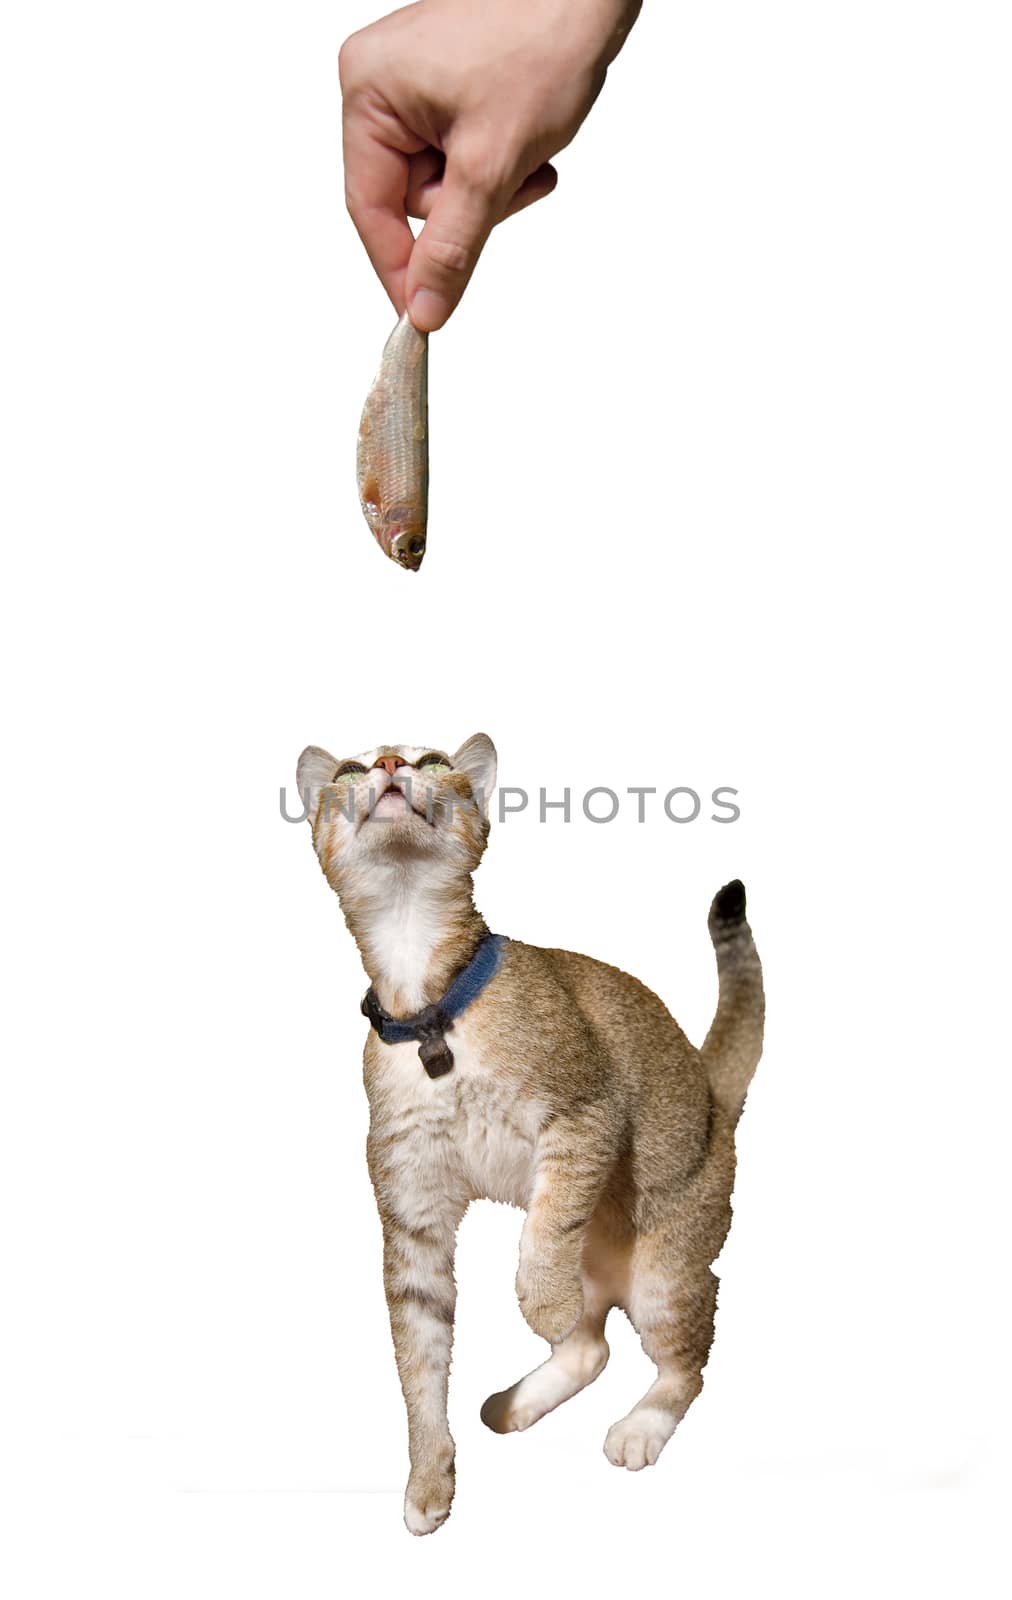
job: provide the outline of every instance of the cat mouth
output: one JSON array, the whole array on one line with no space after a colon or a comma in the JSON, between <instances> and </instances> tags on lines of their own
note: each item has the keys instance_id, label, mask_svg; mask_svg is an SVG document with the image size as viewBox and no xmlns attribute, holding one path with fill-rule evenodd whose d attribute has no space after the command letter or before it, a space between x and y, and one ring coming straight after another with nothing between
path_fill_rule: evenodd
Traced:
<instances>
[{"instance_id":1,"label":"cat mouth","mask_svg":"<svg viewBox=\"0 0 1012 1600\"><path fill-rule=\"evenodd\" d=\"M434 820L423 810L412 802L398 785L392 784L381 794L369 811L364 821L370 821L377 815L382 813L384 817L400 814L406 817L415 816L434 828Z\"/></svg>"}]
</instances>

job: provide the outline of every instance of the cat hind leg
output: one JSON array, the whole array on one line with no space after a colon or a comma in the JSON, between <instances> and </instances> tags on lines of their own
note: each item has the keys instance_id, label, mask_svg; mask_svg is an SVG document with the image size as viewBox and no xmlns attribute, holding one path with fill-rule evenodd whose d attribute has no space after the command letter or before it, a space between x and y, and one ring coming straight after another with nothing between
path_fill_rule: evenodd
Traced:
<instances>
[{"instance_id":1,"label":"cat hind leg","mask_svg":"<svg viewBox=\"0 0 1012 1600\"><path fill-rule=\"evenodd\" d=\"M494 1433L522 1432L594 1381L605 1368L610 1350L604 1337L605 1322L611 1303L595 1292L594 1286L585 1278L584 1285L585 1309L580 1321L565 1338L553 1346L550 1359L506 1390L488 1397L481 1409L481 1419Z\"/></svg>"},{"instance_id":2,"label":"cat hind leg","mask_svg":"<svg viewBox=\"0 0 1012 1600\"><path fill-rule=\"evenodd\" d=\"M712 1343L717 1281L708 1267L688 1275L683 1271L665 1271L663 1255L649 1251L635 1264L627 1311L645 1350L659 1369L656 1381L628 1415L611 1426L603 1446L610 1463L634 1471L653 1465L703 1385L702 1373Z\"/></svg>"}]
</instances>

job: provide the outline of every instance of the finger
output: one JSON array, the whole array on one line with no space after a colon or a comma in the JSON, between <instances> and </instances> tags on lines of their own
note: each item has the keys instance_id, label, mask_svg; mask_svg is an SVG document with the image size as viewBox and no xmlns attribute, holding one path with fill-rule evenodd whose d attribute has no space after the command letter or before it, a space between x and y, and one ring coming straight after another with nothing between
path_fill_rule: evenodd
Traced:
<instances>
[{"instance_id":1,"label":"finger","mask_svg":"<svg viewBox=\"0 0 1012 1600\"><path fill-rule=\"evenodd\" d=\"M433 331L443 326L460 300L493 225L506 213L510 191L489 182L478 181L450 157L441 183L424 226L412 250L406 278L406 299L412 322L421 331Z\"/></svg>"},{"instance_id":2,"label":"finger","mask_svg":"<svg viewBox=\"0 0 1012 1600\"><path fill-rule=\"evenodd\" d=\"M554 191L558 181L558 173L551 164L545 163L527 178L514 195L504 215L508 217L516 214L536 202L546 197Z\"/></svg>"},{"instance_id":3,"label":"finger","mask_svg":"<svg viewBox=\"0 0 1012 1600\"><path fill-rule=\"evenodd\" d=\"M444 162L440 152L429 150L411 160L406 200L406 209L409 216L423 220L428 218L435 203L442 180ZM551 193L557 185L558 174L550 164L546 163L529 176L515 193L504 214L504 220Z\"/></svg>"},{"instance_id":4,"label":"finger","mask_svg":"<svg viewBox=\"0 0 1012 1600\"><path fill-rule=\"evenodd\" d=\"M427 218L435 201L442 180L445 167L445 158L442 152L430 146L419 154L410 158L405 204L408 216L423 219Z\"/></svg>"},{"instance_id":5,"label":"finger","mask_svg":"<svg viewBox=\"0 0 1012 1600\"><path fill-rule=\"evenodd\" d=\"M350 111L344 120L344 157L346 204L371 262L400 316L406 306L405 280L414 242L405 207L409 170L409 156L384 142L365 118Z\"/></svg>"}]
</instances>

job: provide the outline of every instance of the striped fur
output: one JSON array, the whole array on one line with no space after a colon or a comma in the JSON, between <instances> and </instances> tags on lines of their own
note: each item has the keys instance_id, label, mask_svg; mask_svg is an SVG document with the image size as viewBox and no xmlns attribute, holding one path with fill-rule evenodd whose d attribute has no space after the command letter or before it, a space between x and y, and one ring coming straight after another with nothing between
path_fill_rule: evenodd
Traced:
<instances>
[{"instance_id":1,"label":"striped fur","mask_svg":"<svg viewBox=\"0 0 1012 1600\"><path fill-rule=\"evenodd\" d=\"M692 1047L659 999L634 978L584 956L509 942L499 972L450 1031L454 1071L433 1081L422 1071L415 1044L386 1045L370 1030L365 1049L365 1082L370 1105L368 1161L384 1232L384 1279L399 1374L407 1408L410 1466L404 1517L412 1533L432 1532L447 1517L453 1493L453 1446L445 1413L455 1299L453 1264L456 1229L471 1199L486 1196L525 1208L516 1287L523 1314L552 1350L542 1367L484 1403L482 1418L497 1432L522 1430L595 1379L608 1358L604 1321L615 1305L626 1310L659 1374L643 1399L609 1431L604 1448L611 1462L634 1470L653 1463L699 1389L712 1338L717 1282L710 1268L727 1234L734 1169L733 1129L762 1046L762 973L744 914L744 889L732 883L717 895L709 917L721 984L717 1014L702 1052ZM496 757L490 741L477 734L439 771L423 765L424 747L384 746L355 759L364 770L340 786L341 810L325 803L340 763L314 746L299 759L299 787L307 792L315 846L383 1007L402 1016L436 1001L487 931L473 904L471 880L488 838L486 807L472 802L476 791L492 792Z\"/></svg>"}]
</instances>

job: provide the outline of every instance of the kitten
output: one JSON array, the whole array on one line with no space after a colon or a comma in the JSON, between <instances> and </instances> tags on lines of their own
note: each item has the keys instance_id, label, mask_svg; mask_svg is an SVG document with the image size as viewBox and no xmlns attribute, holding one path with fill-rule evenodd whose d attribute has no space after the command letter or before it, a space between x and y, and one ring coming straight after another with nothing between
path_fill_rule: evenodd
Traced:
<instances>
[{"instance_id":1,"label":"kitten","mask_svg":"<svg viewBox=\"0 0 1012 1600\"><path fill-rule=\"evenodd\" d=\"M610 1462L635 1470L654 1462L700 1388L713 1333L717 1281L710 1268L728 1232L734 1165L733 1129L761 1052L764 1008L760 963L746 919L744 888L736 881L719 892L709 915L720 981L717 1012L701 1051L691 1046L660 1000L633 977L584 956L491 938L472 900L472 876L486 845L497 756L490 739L478 733L451 757L423 747L384 746L342 763L315 746L303 751L297 769L322 870L337 894L372 986L363 1008L371 1019L363 1061L371 1116L367 1156L383 1228L385 1286L398 1369L407 1407L410 1463L404 1518L413 1534L430 1533L448 1517L454 1486L454 1451L446 1410L455 1298L453 1263L456 1230L471 1199L484 1196L526 1208L516 1288L524 1318L553 1348L545 1364L484 1404L481 1418L496 1432L523 1430L597 1378L608 1358L604 1321L613 1305L626 1310L659 1374L644 1398L607 1433L604 1448Z\"/></svg>"}]
</instances>

